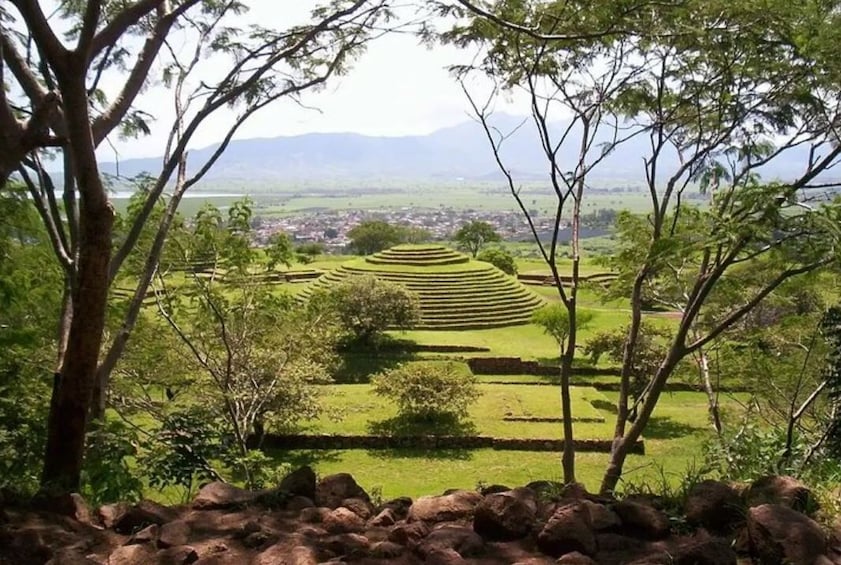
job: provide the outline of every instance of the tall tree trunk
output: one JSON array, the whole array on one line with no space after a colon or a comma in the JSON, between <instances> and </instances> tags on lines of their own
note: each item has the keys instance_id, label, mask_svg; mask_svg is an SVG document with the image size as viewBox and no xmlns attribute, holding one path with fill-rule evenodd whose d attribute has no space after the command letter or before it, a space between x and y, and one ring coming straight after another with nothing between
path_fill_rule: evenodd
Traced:
<instances>
[{"instance_id":1,"label":"tall tree trunk","mask_svg":"<svg viewBox=\"0 0 841 565\"><path fill-rule=\"evenodd\" d=\"M570 390L570 384L575 343L575 312L574 307L570 312L570 337L566 351L562 351L561 370L561 399L564 441L563 445L562 464L564 475L564 483L568 484L576 481L575 472L575 455L573 421L572 406Z\"/></svg>"},{"instance_id":2,"label":"tall tree trunk","mask_svg":"<svg viewBox=\"0 0 841 565\"><path fill-rule=\"evenodd\" d=\"M80 194L80 223L77 285L73 288L72 313L64 364L57 378L48 423L47 440L41 489L51 494L78 490L80 483L86 431L103 335L108 289L112 229L114 214L99 175L89 118L83 68L77 74L70 70L65 76L61 76L63 100L68 129L69 147Z\"/></svg>"}]
</instances>

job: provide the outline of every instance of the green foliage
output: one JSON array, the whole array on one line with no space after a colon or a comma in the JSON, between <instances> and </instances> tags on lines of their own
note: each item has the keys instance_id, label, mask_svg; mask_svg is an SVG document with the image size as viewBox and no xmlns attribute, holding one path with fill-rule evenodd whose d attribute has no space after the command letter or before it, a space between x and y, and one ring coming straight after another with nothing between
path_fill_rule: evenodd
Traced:
<instances>
[{"instance_id":1,"label":"green foliage","mask_svg":"<svg viewBox=\"0 0 841 565\"><path fill-rule=\"evenodd\" d=\"M500 248L483 249L477 256L477 259L491 264L499 269L509 275L515 276L518 271L515 259L508 251Z\"/></svg>"},{"instance_id":2,"label":"green foliage","mask_svg":"<svg viewBox=\"0 0 841 565\"><path fill-rule=\"evenodd\" d=\"M462 226L453 236L459 247L470 252L475 259L479 252L486 244L500 241L501 238L489 223L482 221L474 220Z\"/></svg>"},{"instance_id":3,"label":"green foliage","mask_svg":"<svg viewBox=\"0 0 841 565\"><path fill-rule=\"evenodd\" d=\"M287 267L291 266L294 254L292 241L288 234L279 232L272 235L269 239L265 252L267 259L267 269L271 271L282 264Z\"/></svg>"},{"instance_id":4,"label":"green foliage","mask_svg":"<svg viewBox=\"0 0 841 565\"><path fill-rule=\"evenodd\" d=\"M325 246L321 243L315 242L311 242L298 245L295 250L296 256L299 262L304 264L308 264L314 261L317 257L325 252Z\"/></svg>"},{"instance_id":5,"label":"green foliage","mask_svg":"<svg viewBox=\"0 0 841 565\"><path fill-rule=\"evenodd\" d=\"M569 310L562 303L552 303L534 311L531 319L534 324L541 326L546 334L552 336L558 343L561 348L564 348L570 331L570 321ZM586 310L577 309L576 314L576 329L583 329L589 326L593 318L593 313Z\"/></svg>"},{"instance_id":6,"label":"green foliage","mask_svg":"<svg viewBox=\"0 0 841 565\"><path fill-rule=\"evenodd\" d=\"M449 416L459 419L465 417L471 404L476 401L479 395L475 376L459 371L454 364L426 363L413 363L402 365L374 376L371 380L375 394L392 400L397 404L400 414L409 418L424 421L432 421Z\"/></svg>"},{"instance_id":7,"label":"green foliage","mask_svg":"<svg viewBox=\"0 0 841 565\"><path fill-rule=\"evenodd\" d=\"M204 481L217 479L218 475L211 465L211 461L221 456L223 451L221 434L214 424L212 415L195 409L178 411L166 415L138 461L139 468L144 469L151 487L162 489L172 486L182 489L182 500L187 501L192 497L196 485Z\"/></svg>"},{"instance_id":8,"label":"green foliage","mask_svg":"<svg viewBox=\"0 0 841 565\"><path fill-rule=\"evenodd\" d=\"M792 446L792 454L784 458L786 437L784 429L764 426L755 422L747 421L734 433L708 441L704 446L705 464L725 480L748 481L767 475L800 475L800 466L809 444L802 438L797 438Z\"/></svg>"},{"instance_id":9,"label":"green foliage","mask_svg":"<svg viewBox=\"0 0 841 565\"><path fill-rule=\"evenodd\" d=\"M350 240L350 249L355 253L362 255L369 255L398 244L404 242L404 236L400 228L391 225L386 222L377 220L372 220L363 222L351 229L348 233Z\"/></svg>"},{"instance_id":10,"label":"green foliage","mask_svg":"<svg viewBox=\"0 0 841 565\"><path fill-rule=\"evenodd\" d=\"M120 501L136 501L142 497L143 483L129 464L129 458L134 458L137 454L138 439L135 430L123 422L106 420L96 422L88 434L85 461L82 476L82 493L87 501L93 504Z\"/></svg>"},{"instance_id":11,"label":"green foliage","mask_svg":"<svg viewBox=\"0 0 841 565\"><path fill-rule=\"evenodd\" d=\"M331 311L335 312L342 326L357 342L367 345L374 345L386 329L410 329L416 324L420 317L419 301L416 295L404 286L379 279L373 276L354 276L338 285L316 291L310 299L311 308L321 311Z\"/></svg>"}]
</instances>

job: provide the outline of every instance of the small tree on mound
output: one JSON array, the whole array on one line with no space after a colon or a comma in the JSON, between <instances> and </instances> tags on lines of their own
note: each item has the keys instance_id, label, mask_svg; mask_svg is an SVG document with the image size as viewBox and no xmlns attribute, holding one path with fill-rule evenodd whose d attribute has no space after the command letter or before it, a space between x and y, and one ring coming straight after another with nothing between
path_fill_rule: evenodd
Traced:
<instances>
[{"instance_id":1,"label":"small tree on mound","mask_svg":"<svg viewBox=\"0 0 841 565\"><path fill-rule=\"evenodd\" d=\"M566 307L560 303L554 303L545 306L533 312L531 319L533 323L542 327L545 334L552 336L560 346L562 353L565 349L567 340L569 336L570 326L569 313ZM593 318L593 312L580 310L577 314L575 323L577 329L582 329L588 326Z\"/></svg>"},{"instance_id":2,"label":"small tree on mound","mask_svg":"<svg viewBox=\"0 0 841 565\"><path fill-rule=\"evenodd\" d=\"M333 309L340 320L340 323L356 342L368 345L376 344L386 329L411 329L420 320L420 310L418 296L404 286L381 280L373 276L355 276L337 286L317 292L311 300L311 307Z\"/></svg>"},{"instance_id":3,"label":"small tree on mound","mask_svg":"<svg viewBox=\"0 0 841 565\"><path fill-rule=\"evenodd\" d=\"M515 259L508 251L500 248L490 248L482 251L478 254L477 259L484 262L490 263L505 273L512 276L516 276L518 271Z\"/></svg>"},{"instance_id":4,"label":"small tree on mound","mask_svg":"<svg viewBox=\"0 0 841 565\"><path fill-rule=\"evenodd\" d=\"M460 248L469 251L474 258L476 258L480 250L488 243L500 241L501 239L499 235L489 223L482 221L471 221L460 228L453 237Z\"/></svg>"},{"instance_id":5,"label":"small tree on mound","mask_svg":"<svg viewBox=\"0 0 841 565\"><path fill-rule=\"evenodd\" d=\"M411 420L431 422L438 420L449 419L459 420L465 417L471 404L475 402L479 395L475 376L458 370L455 364L412 363L402 365L374 376L372 380L374 391L377 395L393 400L397 404L400 415Z\"/></svg>"}]
</instances>

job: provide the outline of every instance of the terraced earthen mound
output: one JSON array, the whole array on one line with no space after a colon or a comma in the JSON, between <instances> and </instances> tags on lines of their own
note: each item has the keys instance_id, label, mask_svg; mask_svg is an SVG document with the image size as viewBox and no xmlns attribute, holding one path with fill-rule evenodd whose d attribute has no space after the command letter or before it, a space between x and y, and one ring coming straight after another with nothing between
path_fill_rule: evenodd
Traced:
<instances>
[{"instance_id":1,"label":"terraced earthen mound","mask_svg":"<svg viewBox=\"0 0 841 565\"><path fill-rule=\"evenodd\" d=\"M516 280L488 263L472 260L467 256L440 245L400 245L362 259L351 261L322 276L304 291L302 296L307 297L313 290L340 283L352 276L373 275L383 280L402 284L417 294L420 300L421 319L417 329L435 329L450 330L495 328L528 323L533 311L544 303L542 299Z\"/></svg>"}]
</instances>

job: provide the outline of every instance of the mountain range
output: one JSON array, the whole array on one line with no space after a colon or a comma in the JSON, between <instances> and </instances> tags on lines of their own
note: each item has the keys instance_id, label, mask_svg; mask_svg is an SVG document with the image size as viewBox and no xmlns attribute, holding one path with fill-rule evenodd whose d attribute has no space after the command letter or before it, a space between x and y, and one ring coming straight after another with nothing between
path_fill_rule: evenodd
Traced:
<instances>
[{"instance_id":1,"label":"mountain range","mask_svg":"<svg viewBox=\"0 0 841 565\"><path fill-rule=\"evenodd\" d=\"M426 134L392 137L367 136L355 133L313 133L294 136L233 140L206 177L208 181L236 180L241 181L281 182L320 181L343 182L387 180L426 181L495 181L503 179L483 127L473 120ZM494 116L491 125L502 133L511 133L502 144L501 155L505 165L521 181L546 179L547 164L532 122L521 117L499 114ZM641 183L644 179L643 158L650 150L646 136L639 136L615 148L597 168L591 177L594 182L611 183ZM807 152L792 150L763 171L766 176L787 178L802 170ZM118 163L120 176L131 176L143 172L155 173L160 166L160 158L126 159ZM198 167L219 145L190 151L188 163ZM577 148L571 143L560 152L560 164L575 162ZM118 167L115 162L102 162L102 172L116 174ZM677 157L668 154L664 172L677 165ZM552 126L557 134L567 124L557 123Z\"/></svg>"}]
</instances>

